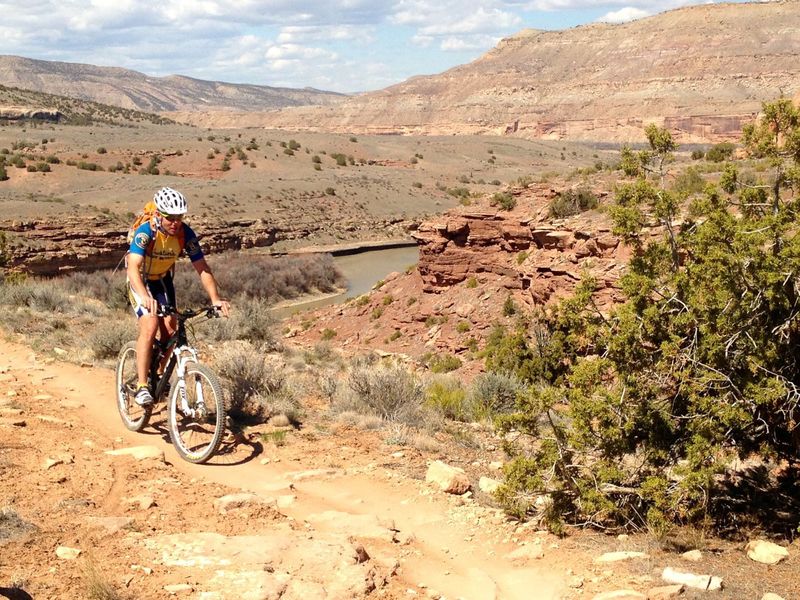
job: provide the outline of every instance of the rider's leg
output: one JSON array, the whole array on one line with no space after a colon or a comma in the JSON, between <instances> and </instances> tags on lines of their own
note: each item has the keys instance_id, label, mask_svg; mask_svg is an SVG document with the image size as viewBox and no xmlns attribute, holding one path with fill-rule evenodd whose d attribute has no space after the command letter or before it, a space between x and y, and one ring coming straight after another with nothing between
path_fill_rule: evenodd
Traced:
<instances>
[{"instance_id":1,"label":"rider's leg","mask_svg":"<svg viewBox=\"0 0 800 600\"><path fill-rule=\"evenodd\" d=\"M138 318L138 328L139 330L136 344L137 374L139 386L147 385L149 368L153 343L159 326L158 317L149 314L145 314Z\"/></svg>"},{"instance_id":2,"label":"rider's leg","mask_svg":"<svg viewBox=\"0 0 800 600\"><path fill-rule=\"evenodd\" d=\"M170 339L177 329L177 318L173 315L159 319L159 332L160 340L164 341ZM173 348L171 346L169 349L165 349L159 367L159 372L162 373L172 353Z\"/></svg>"},{"instance_id":3,"label":"rider's leg","mask_svg":"<svg viewBox=\"0 0 800 600\"><path fill-rule=\"evenodd\" d=\"M176 298L172 272L170 271L159 280L156 297L162 305L166 305L177 308ZM159 320L160 339L163 341L170 339L177 329L177 319L174 315L170 315ZM162 373L170 357L173 348L170 348L169 351L165 351L158 370Z\"/></svg>"}]
</instances>

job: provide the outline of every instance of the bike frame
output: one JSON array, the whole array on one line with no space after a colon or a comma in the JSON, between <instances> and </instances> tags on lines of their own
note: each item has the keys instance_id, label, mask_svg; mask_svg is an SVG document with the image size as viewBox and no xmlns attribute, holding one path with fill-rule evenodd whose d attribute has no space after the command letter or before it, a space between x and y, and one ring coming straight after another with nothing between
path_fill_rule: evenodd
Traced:
<instances>
[{"instance_id":1,"label":"bike frame","mask_svg":"<svg viewBox=\"0 0 800 600\"><path fill-rule=\"evenodd\" d=\"M155 399L160 398L172 375L175 370L177 380L175 389L170 391L172 395L177 394L180 400L179 409L185 416L194 417L204 412L205 405L201 383L197 383L196 393L198 401L195 409L189 406L187 397L185 376L188 362L194 362L199 363L198 353L193 347L189 345L186 333L186 321L191 318L202 315L202 311L196 314L186 315L175 312L178 317L178 327L174 334L168 338L162 352L167 352L172 347L172 353L163 373L159 376L157 372L161 357L154 352L151 363L151 379L157 382L154 392Z\"/></svg>"}]
</instances>

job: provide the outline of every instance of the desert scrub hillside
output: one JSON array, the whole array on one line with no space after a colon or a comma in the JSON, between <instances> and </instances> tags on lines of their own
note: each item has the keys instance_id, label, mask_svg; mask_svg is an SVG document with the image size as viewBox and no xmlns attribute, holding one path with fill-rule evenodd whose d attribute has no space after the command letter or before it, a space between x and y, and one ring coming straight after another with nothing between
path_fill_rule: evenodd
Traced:
<instances>
[{"instance_id":1,"label":"desert scrub hillside","mask_svg":"<svg viewBox=\"0 0 800 600\"><path fill-rule=\"evenodd\" d=\"M155 124L174 124L173 120L154 114L95 102L0 85L0 107L19 107L31 109L58 111L59 115L58 120L66 124L77 125L90 125L94 123L103 123L117 125L131 125L144 122Z\"/></svg>"}]
</instances>

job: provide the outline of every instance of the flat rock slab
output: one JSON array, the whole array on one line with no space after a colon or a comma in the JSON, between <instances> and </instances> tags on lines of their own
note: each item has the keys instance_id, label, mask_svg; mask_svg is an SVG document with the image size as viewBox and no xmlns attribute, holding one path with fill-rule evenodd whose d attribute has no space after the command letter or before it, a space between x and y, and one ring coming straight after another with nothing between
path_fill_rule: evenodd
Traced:
<instances>
[{"instance_id":1,"label":"flat rock slab","mask_svg":"<svg viewBox=\"0 0 800 600\"><path fill-rule=\"evenodd\" d=\"M697 574L678 571L671 567L666 567L662 573L662 579L668 583L682 585L691 588L710 591L723 589L723 578L705 574Z\"/></svg>"},{"instance_id":2,"label":"flat rock slab","mask_svg":"<svg viewBox=\"0 0 800 600\"><path fill-rule=\"evenodd\" d=\"M104 517L91 517L87 518L87 523L90 528L101 529L110 534L115 533L123 529L128 528L133 525L133 519L130 517L121 517L108 516Z\"/></svg>"},{"instance_id":3,"label":"flat rock slab","mask_svg":"<svg viewBox=\"0 0 800 600\"><path fill-rule=\"evenodd\" d=\"M632 590L623 589L600 593L592 597L592 600L647 600L648 598L645 594Z\"/></svg>"},{"instance_id":4,"label":"flat rock slab","mask_svg":"<svg viewBox=\"0 0 800 600\"><path fill-rule=\"evenodd\" d=\"M163 461L165 460L163 449L156 446L137 446L133 447L130 447L106 451L106 454L113 456L131 456L137 460L153 459Z\"/></svg>"},{"instance_id":5,"label":"flat rock slab","mask_svg":"<svg viewBox=\"0 0 800 600\"><path fill-rule=\"evenodd\" d=\"M325 530L359 538L374 538L391 542L395 541L395 535L396 531L393 523L384 522L375 515L356 515L335 511L328 511L310 515L305 519L313 525L324 528Z\"/></svg>"},{"instance_id":6,"label":"flat rock slab","mask_svg":"<svg viewBox=\"0 0 800 600\"><path fill-rule=\"evenodd\" d=\"M196 581L193 587L199 597L220 597L248 600L291 598L324 598L328 600L350 600L364 596L385 581L385 577L377 573L379 567L370 560L364 558L365 552L360 546L349 541L346 535L319 533L312 537L298 539L289 524L274 526L265 535L229 536L208 532L198 532L167 535L142 539L141 543L156 556L156 561L172 568L185 567L194 578L202 574L208 579ZM303 590L324 590L324 595L304 595Z\"/></svg>"},{"instance_id":7,"label":"flat rock slab","mask_svg":"<svg viewBox=\"0 0 800 600\"><path fill-rule=\"evenodd\" d=\"M229 511L253 506L265 506L276 507L276 499L264 497L251 493L237 493L227 495L214 500L214 505L220 514L225 514Z\"/></svg>"},{"instance_id":8,"label":"flat rock slab","mask_svg":"<svg viewBox=\"0 0 800 600\"><path fill-rule=\"evenodd\" d=\"M68 560L72 560L76 559L83 552L79 549L68 547L62 546L58 546L55 551L57 557L61 559Z\"/></svg>"},{"instance_id":9,"label":"flat rock slab","mask_svg":"<svg viewBox=\"0 0 800 600\"><path fill-rule=\"evenodd\" d=\"M594 562L599 564L617 562L634 559L643 558L648 558L648 554L643 552L629 551L620 551L618 552L614 552L606 553L596 558Z\"/></svg>"},{"instance_id":10,"label":"flat rock slab","mask_svg":"<svg viewBox=\"0 0 800 600\"><path fill-rule=\"evenodd\" d=\"M747 556L752 560L763 564L774 565L787 558L789 554L787 549L774 543L763 540L753 540L748 543L746 547Z\"/></svg>"}]
</instances>

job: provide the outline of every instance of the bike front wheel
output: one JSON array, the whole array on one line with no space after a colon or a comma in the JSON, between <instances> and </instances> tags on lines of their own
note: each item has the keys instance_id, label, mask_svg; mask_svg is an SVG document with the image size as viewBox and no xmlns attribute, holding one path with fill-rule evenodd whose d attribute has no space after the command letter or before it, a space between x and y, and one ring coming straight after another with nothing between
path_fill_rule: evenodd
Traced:
<instances>
[{"instance_id":1,"label":"bike front wheel","mask_svg":"<svg viewBox=\"0 0 800 600\"><path fill-rule=\"evenodd\" d=\"M185 377L185 399L182 394L182 385L177 385L172 393L169 404L169 426L172 443L182 458L193 463L203 463L213 456L219 446L224 432L225 422L225 410L221 385L215 373L207 366L194 362L189 362L186 366Z\"/></svg>"},{"instance_id":2,"label":"bike front wheel","mask_svg":"<svg viewBox=\"0 0 800 600\"><path fill-rule=\"evenodd\" d=\"M152 406L141 406L134 401L138 379L136 361L136 342L129 342L120 350L116 370L116 397L118 410L124 424L129 430L137 432L142 430L148 423L152 410Z\"/></svg>"}]
</instances>

